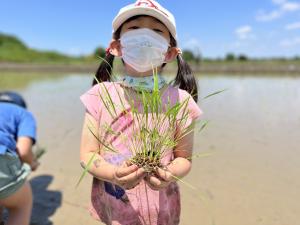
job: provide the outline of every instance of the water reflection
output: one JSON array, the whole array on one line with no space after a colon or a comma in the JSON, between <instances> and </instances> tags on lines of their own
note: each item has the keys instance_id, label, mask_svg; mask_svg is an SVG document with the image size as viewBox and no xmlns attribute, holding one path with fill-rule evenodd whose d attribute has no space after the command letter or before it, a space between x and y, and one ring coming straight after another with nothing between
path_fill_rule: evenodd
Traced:
<instances>
[{"instance_id":1,"label":"water reflection","mask_svg":"<svg viewBox=\"0 0 300 225\"><path fill-rule=\"evenodd\" d=\"M66 75L58 74L50 74L30 73L20 73L4 72L6 73L1 72L0 79L0 90L7 90L11 89L18 90L25 88L30 84L34 82L38 82L50 80L54 80L59 79L65 76Z\"/></svg>"}]
</instances>

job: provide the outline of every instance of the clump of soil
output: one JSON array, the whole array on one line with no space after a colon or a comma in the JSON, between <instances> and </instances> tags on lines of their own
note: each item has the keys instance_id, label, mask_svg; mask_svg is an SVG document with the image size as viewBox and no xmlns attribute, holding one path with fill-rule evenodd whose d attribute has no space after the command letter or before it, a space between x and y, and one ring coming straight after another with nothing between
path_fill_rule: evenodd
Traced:
<instances>
[{"instance_id":1,"label":"clump of soil","mask_svg":"<svg viewBox=\"0 0 300 225\"><path fill-rule=\"evenodd\" d=\"M160 161L160 156L158 152L155 152L149 151L146 153L137 153L131 160L131 162L141 168L143 168L149 173L154 173L156 169L157 168L162 167L162 165Z\"/></svg>"}]
</instances>

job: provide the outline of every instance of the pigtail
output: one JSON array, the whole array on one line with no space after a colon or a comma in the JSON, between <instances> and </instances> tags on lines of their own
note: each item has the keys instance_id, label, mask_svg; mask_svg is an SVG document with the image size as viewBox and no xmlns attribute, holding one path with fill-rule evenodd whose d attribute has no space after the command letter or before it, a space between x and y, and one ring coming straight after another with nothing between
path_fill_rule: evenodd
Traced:
<instances>
[{"instance_id":1,"label":"pigtail","mask_svg":"<svg viewBox=\"0 0 300 225\"><path fill-rule=\"evenodd\" d=\"M174 81L174 85L179 87L181 89L185 90L192 95L192 96L196 103L198 100L198 89L196 80L189 65L185 62L180 53L177 57L178 69L177 75Z\"/></svg>"},{"instance_id":2,"label":"pigtail","mask_svg":"<svg viewBox=\"0 0 300 225\"><path fill-rule=\"evenodd\" d=\"M113 64L115 56L110 53L110 49L109 47L106 51L106 55L99 67L96 73L95 78L93 81L93 85L97 84L99 82L111 81L112 79L111 75L112 73L113 68ZM115 40L119 40L122 27L121 25L113 34L113 39ZM123 24L130 21L138 17L133 17L124 22Z\"/></svg>"},{"instance_id":3,"label":"pigtail","mask_svg":"<svg viewBox=\"0 0 300 225\"><path fill-rule=\"evenodd\" d=\"M98 68L93 81L93 86L97 84L100 82L111 81L111 75L113 67L114 57L115 59L114 55L113 55L108 52Z\"/></svg>"}]
</instances>

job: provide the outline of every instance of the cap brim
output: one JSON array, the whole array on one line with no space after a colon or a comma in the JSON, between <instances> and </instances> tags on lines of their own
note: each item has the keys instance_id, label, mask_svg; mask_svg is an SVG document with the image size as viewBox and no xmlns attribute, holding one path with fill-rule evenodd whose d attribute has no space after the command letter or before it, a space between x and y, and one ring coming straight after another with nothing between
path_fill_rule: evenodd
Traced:
<instances>
[{"instance_id":1,"label":"cap brim","mask_svg":"<svg viewBox=\"0 0 300 225\"><path fill-rule=\"evenodd\" d=\"M125 10L127 11L122 12L119 14L117 16L113 21L113 28L114 32L127 20L132 17L140 15L144 15L151 16L157 19L163 23L168 29L173 37L173 38L177 39L176 30L176 29L172 23L167 19L165 14L164 13L154 9L149 9L149 7L137 7L135 8Z\"/></svg>"}]
</instances>

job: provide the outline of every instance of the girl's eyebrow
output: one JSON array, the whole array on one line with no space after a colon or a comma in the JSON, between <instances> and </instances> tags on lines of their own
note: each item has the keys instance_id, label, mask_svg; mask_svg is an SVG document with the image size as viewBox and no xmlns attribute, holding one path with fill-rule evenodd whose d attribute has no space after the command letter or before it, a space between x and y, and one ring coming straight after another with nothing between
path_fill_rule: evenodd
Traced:
<instances>
[{"instance_id":1,"label":"girl's eyebrow","mask_svg":"<svg viewBox=\"0 0 300 225\"><path fill-rule=\"evenodd\" d=\"M156 18L154 18L156 22L157 22L162 25L164 25L161 21Z\"/></svg>"},{"instance_id":2,"label":"girl's eyebrow","mask_svg":"<svg viewBox=\"0 0 300 225\"><path fill-rule=\"evenodd\" d=\"M144 16L142 15L137 18L133 20L128 21L127 23L129 23L135 21L135 20L138 21L142 19L142 17L149 17L153 19L155 19L153 20L163 26L165 26L160 20L154 17L148 16Z\"/></svg>"}]
</instances>

